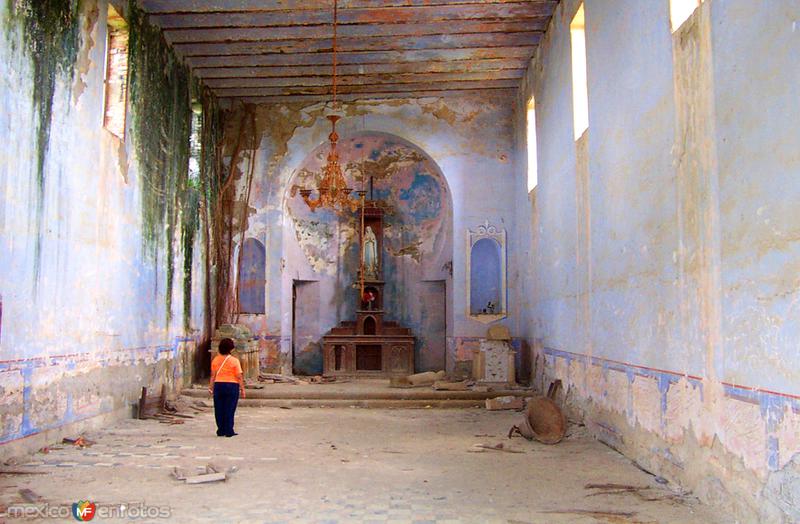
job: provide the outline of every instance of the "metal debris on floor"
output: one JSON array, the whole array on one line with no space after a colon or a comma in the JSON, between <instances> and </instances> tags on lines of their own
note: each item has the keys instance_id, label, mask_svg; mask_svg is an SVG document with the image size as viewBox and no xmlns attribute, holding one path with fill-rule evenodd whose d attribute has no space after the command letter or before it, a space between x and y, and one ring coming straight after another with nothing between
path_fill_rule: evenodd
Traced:
<instances>
[{"instance_id":1,"label":"metal debris on floor","mask_svg":"<svg viewBox=\"0 0 800 524\"><path fill-rule=\"evenodd\" d=\"M561 441L565 436L567 427L567 420L561 409L553 400L561 384L560 380L552 382L548 390L548 396L539 396L529 399L521 423L511 427L508 433L508 439L517 434L529 440L536 440L545 444L555 444Z\"/></svg>"},{"instance_id":2,"label":"metal debris on floor","mask_svg":"<svg viewBox=\"0 0 800 524\"><path fill-rule=\"evenodd\" d=\"M62 443L65 444L70 444L80 448L91 447L95 442L88 439L82 436L75 438L63 438Z\"/></svg>"}]
</instances>

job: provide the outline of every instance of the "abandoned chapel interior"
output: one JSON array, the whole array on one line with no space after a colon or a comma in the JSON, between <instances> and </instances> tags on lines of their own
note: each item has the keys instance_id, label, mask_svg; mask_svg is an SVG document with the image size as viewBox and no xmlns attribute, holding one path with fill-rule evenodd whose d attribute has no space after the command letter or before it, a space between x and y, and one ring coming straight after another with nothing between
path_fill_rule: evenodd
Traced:
<instances>
[{"instance_id":1,"label":"abandoned chapel interior","mask_svg":"<svg viewBox=\"0 0 800 524\"><path fill-rule=\"evenodd\" d=\"M207 522L800 523L800 0L2 0L0 16L0 521ZM229 431L220 433L219 361L240 364L238 399Z\"/></svg>"}]
</instances>

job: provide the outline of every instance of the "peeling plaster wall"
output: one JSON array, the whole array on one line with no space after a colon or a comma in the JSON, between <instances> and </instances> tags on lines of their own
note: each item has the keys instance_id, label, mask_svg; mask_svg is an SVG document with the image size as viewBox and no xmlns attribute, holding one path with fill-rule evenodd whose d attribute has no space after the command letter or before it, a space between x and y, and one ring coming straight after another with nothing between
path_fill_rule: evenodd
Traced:
<instances>
[{"instance_id":1,"label":"peeling plaster wall","mask_svg":"<svg viewBox=\"0 0 800 524\"><path fill-rule=\"evenodd\" d=\"M115 417L130 416L143 385L158 389L163 382L174 388L189 379L195 340L183 334L182 271L177 272L172 292L173 321L167 326L163 253L155 262L143 255L140 190L134 148L103 129L103 80L106 33L106 2L84 1L81 16L82 43L72 85L60 75L56 80L51 131L45 169L40 272L35 274L35 146L36 120L32 114L32 71L19 28L10 22L5 1L0 12L0 100L0 270L1 325L0 330L0 458L38 448L61 437ZM193 261L193 325L202 323L202 264L199 256ZM183 268L179 256L174 266Z\"/></svg>"},{"instance_id":2,"label":"peeling plaster wall","mask_svg":"<svg viewBox=\"0 0 800 524\"><path fill-rule=\"evenodd\" d=\"M708 0L672 35L667 4L628 0L585 0L590 129L578 142L573 139L569 23L580 2L565 0L560 4L520 91L517 107L523 108L532 93L536 101L539 185L526 202L519 198L517 217L521 244L529 242L523 273L524 292L530 297L521 333L532 343L537 383L542 387L557 377L565 382L564 402L572 415L583 419L598 438L634 458L647 469L686 486L708 502L720 505L743 521L790 522L800 521L800 328L798 310L800 255L797 209L800 194L799 119L800 1ZM517 188L525 187L525 114L521 109L515 117L519 172Z\"/></svg>"},{"instance_id":3,"label":"peeling plaster wall","mask_svg":"<svg viewBox=\"0 0 800 524\"><path fill-rule=\"evenodd\" d=\"M420 148L434 161L445 177L452 200L452 247L449 253L443 253L426 279L447 281L447 366L452 367L462 340L485 336L486 325L469 319L466 313L466 231L488 220L515 236L513 191L515 182L513 158L513 100L495 100L478 95L466 97L430 98L413 100L359 101L344 104L345 116L337 126L342 142L355 133L374 132L397 136ZM261 141L251 202L254 212L250 217L247 236L261 240L267 248L267 315L241 317L254 329L262 341L263 361L278 362L285 371L291 368L291 329L292 311L291 288L293 280L320 280L297 241L291 219L283 212L289 181L311 151L326 142L330 130L322 104L304 105L261 105L257 109L257 120ZM347 308L338 307L335 296L322 293L319 337L339 321L352 319ZM514 295L509 293L509 317L503 321L516 334L520 309ZM519 280L509 270L508 289L513 291ZM514 255L516 245L509 243L509 259Z\"/></svg>"}]
</instances>

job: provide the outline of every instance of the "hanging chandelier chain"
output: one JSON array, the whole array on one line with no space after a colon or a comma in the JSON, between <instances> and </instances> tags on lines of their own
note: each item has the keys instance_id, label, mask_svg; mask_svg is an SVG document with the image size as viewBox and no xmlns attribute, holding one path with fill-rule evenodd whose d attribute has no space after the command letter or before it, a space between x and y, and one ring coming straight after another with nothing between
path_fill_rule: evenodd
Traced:
<instances>
[{"instance_id":1,"label":"hanging chandelier chain","mask_svg":"<svg viewBox=\"0 0 800 524\"><path fill-rule=\"evenodd\" d=\"M334 110L336 109L337 95L337 37L338 15L338 0L334 0L333 25L332 55L333 59L333 68L332 72L333 76L332 82L333 106Z\"/></svg>"},{"instance_id":2,"label":"hanging chandelier chain","mask_svg":"<svg viewBox=\"0 0 800 524\"><path fill-rule=\"evenodd\" d=\"M339 138L336 128L336 123L342 117L336 113L338 109L337 103L338 85L337 68L338 64L337 49L338 25L338 0L333 0L332 78L332 112L327 117L331 124L331 131L329 135L329 150L326 163L322 168L321 178L316 189L319 195L317 199L312 198L313 189L293 187L293 192L298 189L303 200L309 207L313 211L319 207L343 211L348 210L355 212L359 205L364 209L365 193L362 179L362 190L358 191L359 199L355 200L351 198L352 189L348 187L346 178L338 159L337 144Z\"/></svg>"}]
</instances>

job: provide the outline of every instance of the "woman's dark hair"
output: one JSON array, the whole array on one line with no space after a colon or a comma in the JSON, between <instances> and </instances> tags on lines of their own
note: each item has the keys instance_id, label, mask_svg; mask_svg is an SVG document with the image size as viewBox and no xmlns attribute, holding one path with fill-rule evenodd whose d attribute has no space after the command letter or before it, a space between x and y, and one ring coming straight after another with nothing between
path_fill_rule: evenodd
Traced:
<instances>
[{"instance_id":1,"label":"woman's dark hair","mask_svg":"<svg viewBox=\"0 0 800 524\"><path fill-rule=\"evenodd\" d=\"M229 338L225 338L220 341L218 350L219 354L223 355L227 355L231 353L231 351L235 348L235 344L233 340Z\"/></svg>"}]
</instances>

